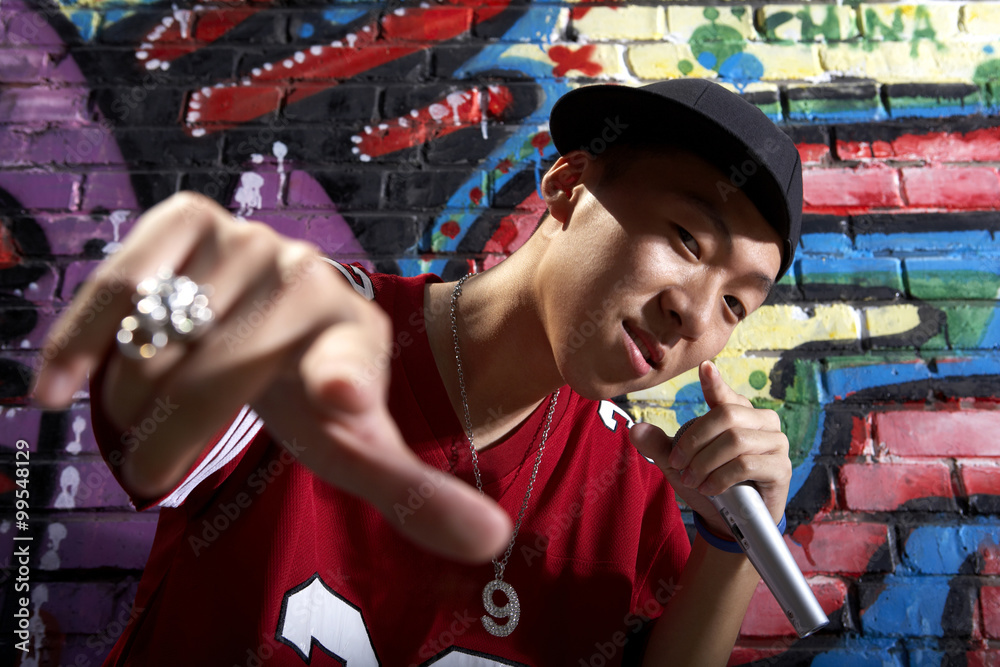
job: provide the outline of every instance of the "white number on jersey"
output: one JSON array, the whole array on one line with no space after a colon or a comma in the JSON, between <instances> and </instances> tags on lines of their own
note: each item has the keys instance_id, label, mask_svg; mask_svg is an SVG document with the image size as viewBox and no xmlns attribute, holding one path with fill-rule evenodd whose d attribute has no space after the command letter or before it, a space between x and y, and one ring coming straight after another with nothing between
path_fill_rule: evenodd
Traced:
<instances>
[{"instance_id":1,"label":"white number on jersey","mask_svg":"<svg viewBox=\"0 0 1000 667\"><path fill-rule=\"evenodd\" d=\"M293 648L305 663L310 663L313 642L325 652L349 667L381 666L360 610L327 586L316 573L309 580L285 593L278 623L277 639ZM428 667L525 667L520 664L450 646L422 665Z\"/></svg>"},{"instance_id":2,"label":"white number on jersey","mask_svg":"<svg viewBox=\"0 0 1000 667\"><path fill-rule=\"evenodd\" d=\"M627 413L612 402L607 400L602 400L599 405L598 413L604 424L610 431L615 432L619 422L614 418L615 414L624 419L628 429L632 427L634 423L632 419Z\"/></svg>"}]
</instances>

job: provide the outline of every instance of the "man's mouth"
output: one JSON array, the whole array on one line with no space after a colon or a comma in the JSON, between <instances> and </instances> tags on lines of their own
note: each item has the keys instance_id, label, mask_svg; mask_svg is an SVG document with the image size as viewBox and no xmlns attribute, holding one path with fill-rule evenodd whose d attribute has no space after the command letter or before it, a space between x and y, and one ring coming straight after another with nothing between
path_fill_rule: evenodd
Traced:
<instances>
[{"instance_id":1,"label":"man's mouth","mask_svg":"<svg viewBox=\"0 0 1000 667\"><path fill-rule=\"evenodd\" d=\"M627 322L623 322L623 327L641 354L646 363L653 367L657 363L658 359L656 359L653 352L647 344L645 338L630 327Z\"/></svg>"}]
</instances>

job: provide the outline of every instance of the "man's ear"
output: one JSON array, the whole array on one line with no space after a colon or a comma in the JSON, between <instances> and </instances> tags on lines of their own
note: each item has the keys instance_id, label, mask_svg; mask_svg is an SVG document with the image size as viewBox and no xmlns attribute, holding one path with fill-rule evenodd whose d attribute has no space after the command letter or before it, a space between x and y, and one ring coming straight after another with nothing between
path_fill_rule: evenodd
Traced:
<instances>
[{"instance_id":1,"label":"man's ear","mask_svg":"<svg viewBox=\"0 0 1000 667\"><path fill-rule=\"evenodd\" d=\"M566 222L573 207L573 197L575 188L580 184L586 171L591 168L594 158L584 150L576 150L568 153L560 157L546 173L542 178L541 187L542 194L551 216L561 223Z\"/></svg>"}]
</instances>

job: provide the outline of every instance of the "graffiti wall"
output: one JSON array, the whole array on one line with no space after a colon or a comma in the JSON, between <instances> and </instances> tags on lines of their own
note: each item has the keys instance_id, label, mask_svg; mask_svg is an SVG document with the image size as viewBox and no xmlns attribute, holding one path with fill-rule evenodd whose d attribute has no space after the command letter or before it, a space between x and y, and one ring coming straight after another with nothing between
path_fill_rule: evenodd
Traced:
<instances>
[{"instance_id":1,"label":"graffiti wall","mask_svg":"<svg viewBox=\"0 0 1000 667\"><path fill-rule=\"evenodd\" d=\"M682 76L711 78L733 87L782 126L797 144L805 165L805 222L799 257L766 306L744 323L718 361L725 377L753 401L781 413L795 465L786 540L833 622L824 632L799 641L765 589L757 590L731 665L1000 665L1000 169L1000 2L745 4L535 2L500 0L280 3L262 0L195 3L134 0L0 0L0 645L5 665L97 665L131 618L131 604L155 528L156 512L135 513L96 451L85 391L69 411L41 413L26 399L39 346L49 325L93 266L114 249L143 210L181 188L203 192L242 217L265 221L283 233L311 240L339 258L406 275L430 270L449 278L494 265L523 242L542 211L538 179L556 155L545 126L549 110L561 93L594 80L630 84ZM672 429L705 409L695 376L688 375L628 398L636 415ZM30 653L16 650L23 544L30 543ZM30 513L18 516L18 490L30 489Z\"/></svg>"}]
</instances>

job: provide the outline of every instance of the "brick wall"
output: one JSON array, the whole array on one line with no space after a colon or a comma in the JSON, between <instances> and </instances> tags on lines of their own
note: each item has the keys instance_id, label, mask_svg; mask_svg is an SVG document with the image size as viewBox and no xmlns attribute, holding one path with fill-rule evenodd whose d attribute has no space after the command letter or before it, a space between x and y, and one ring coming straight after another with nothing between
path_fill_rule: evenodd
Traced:
<instances>
[{"instance_id":1,"label":"brick wall","mask_svg":"<svg viewBox=\"0 0 1000 667\"><path fill-rule=\"evenodd\" d=\"M742 326L718 361L726 378L759 405L778 409L790 439L795 466L786 540L834 622L817 636L799 642L765 590L754 599L732 664L1000 665L1000 216L1000 3L955 1L912 4L610 3L453 0L439 3L269 2L182 3L3 0L0 10L0 575L0 651L13 656L17 536L32 536L32 664L95 665L121 632L154 531L155 513L135 514L96 453L84 393L67 412L42 414L25 400L38 346L48 326L87 273L127 233L140 211L181 188L202 191L241 214L317 243L338 257L408 274L429 270L453 279L471 267L489 267L522 243L542 209L535 182L556 154L544 126L553 100L575 86L597 80L632 84L664 77L709 77L738 89L794 137L806 165L804 234L796 263L769 303ZM631 397L636 414L671 428L705 409L693 374ZM25 531L14 524L17 440L30 445L31 518Z\"/></svg>"}]
</instances>

